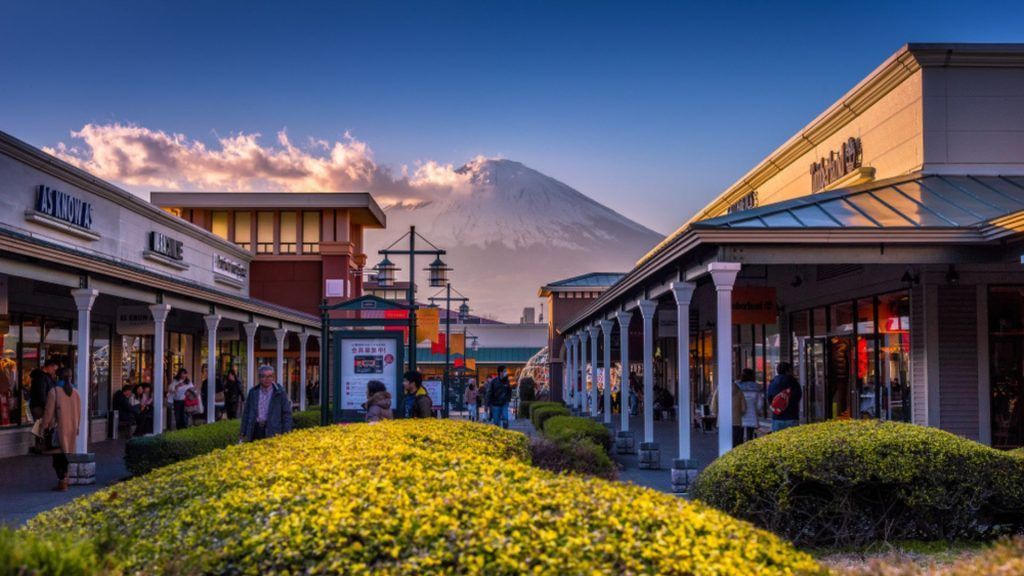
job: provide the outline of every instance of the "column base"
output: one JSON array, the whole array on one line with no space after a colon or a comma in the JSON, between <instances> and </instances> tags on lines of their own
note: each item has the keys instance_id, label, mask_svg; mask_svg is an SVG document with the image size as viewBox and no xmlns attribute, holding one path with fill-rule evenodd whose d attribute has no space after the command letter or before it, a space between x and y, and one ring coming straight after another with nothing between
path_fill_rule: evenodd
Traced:
<instances>
[{"instance_id":1,"label":"column base","mask_svg":"<svg viewBox=\"0 0 1024 576\"><path fill-rule=\"evenodd\" d=\"M688 495L691 486L697 475L697 462L693 459L674 459L671 472L672 493L678 495Z\"/></svg>"},{"instance_id":2,"label":"column base","mask_svg":"<svg viewBox=\"0 0 1024 576\"><path fill-rule=\"evenodd\" d=\"M643 442L640 444L639 457L639 469L655 470L660 469L660 448L658 443L654 442Z\"/></svg>"},{"instance_id":3,"label":"column base","mask_svg":"<svg viewBox=\"0 0 1024 576\"><path fill-rule=\"evenodd\" d=\"M83 454L68 454L67 457L69 463L68 474L68 483L71 485L90 485L95 484L95 480L96 466L94 453L87 453Z\"/></svg>"},{"instance_id":4,"label":"column base","mask_svg":"<svg viewBox=\"0 0 1024 576\"><path fill-rule=\"evenodd\" d=\"M615 446L617 454L636 454L635 440L633 432L629 431L619 431L616 436L615 441Z\"/></svg>"}]
</instances>

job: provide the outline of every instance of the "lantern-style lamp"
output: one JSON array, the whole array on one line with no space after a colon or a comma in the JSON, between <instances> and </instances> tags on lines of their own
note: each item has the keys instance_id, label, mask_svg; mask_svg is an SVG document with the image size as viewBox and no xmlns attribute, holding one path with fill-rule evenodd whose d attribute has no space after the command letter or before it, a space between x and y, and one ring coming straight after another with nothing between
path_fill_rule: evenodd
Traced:
<instances>
[{"instance_id":1,"label":"lantern-style lamp","mask_svg":"<svg viewBox=\"0 0 1024 576\"><path fill-rule=\"evenodd\" d=\"M395 278L395 272L399 269L386 255L375 268L377 272L377 283L380 288L388 288L394 286Z\"/></svg>"},{"instance_id":2,"label":"lantern-style lamp","mask_svg":"<svg viewBox=\"0 0 1024 576\"><path fill-rule=\"evenodd\" d=\"M448 281L448 273L451 269L441 259L439 254L434 261L425 269L429 272L429 285L432 287L444 287Z\"/></svg>"}]
</instances>

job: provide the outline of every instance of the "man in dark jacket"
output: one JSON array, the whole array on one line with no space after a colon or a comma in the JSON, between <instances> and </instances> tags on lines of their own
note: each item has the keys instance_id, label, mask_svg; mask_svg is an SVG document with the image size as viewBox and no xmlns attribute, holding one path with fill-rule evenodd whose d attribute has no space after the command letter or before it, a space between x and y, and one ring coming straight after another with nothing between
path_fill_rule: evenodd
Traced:
<instances>
[{"instance_id":1,"label":"man in dark jacket","mask_svg":"<svg viewBox=\"0 0 1024 576\"><path fill-rule=\"evenodd\" d=\"M42 418L44 414L48 393L54 387L56 380L55 380L58 364L55 360L51 359L46 361L42 367L32 370L30 374L30 381L29 402L30 412L34 420L38 420Z\"/></svg>"},{"instance_id":2,"label":"man in dark jacket","mask_svg":"<svg viewBox=\"0 0 1024 576\"><path fill-rule=\"evenodd\" d=\"M508 428L508 405L511 399L512 392L506 367L502 365L498 367L498 374L491 382L488 389L488 400L491 407L491 418L493 424Z\"/></svg>"},{"instance_id":3,"label":"man in dark jacket","mask_svg":"<svg viewBox=\"0 0 1024 576\"><path fill-rule=\"evenodd\" d=\"M405 417L410 418L429 418L433 417L433 402L423 385L423 374L417 371L407 371L403 376L403 388L405 395L404 401L405 413Z\"/></svg>"},{"instance_id":4,"label":"man in dark jacket","mask_svg":"<svg viewBox=\"0 0 1024 576\"><path fill-rule=\"evenodd\" d=\"M800 383L792 374L792 365L787 362L780 362L777 366L777 375L772 381L768 388L767 397L772 414L772 432L779 431L799 424L799 410L802 397L802 389Z\"/></svg>"},{"instance_id":5,"label":"man in dark jacket","mask_svg":"<svg viewBox=\"0 0 1024 576\"><path fill-rule=\"evenodd\" d=\"M250 390L244 405L240 427L240 441L244 442L268 438L291 431L293 427L292 412L292 404L283 386L275 382L274 369L269 366L262 366L258 368L259 385Z\"/></svg>"}]
</instances>

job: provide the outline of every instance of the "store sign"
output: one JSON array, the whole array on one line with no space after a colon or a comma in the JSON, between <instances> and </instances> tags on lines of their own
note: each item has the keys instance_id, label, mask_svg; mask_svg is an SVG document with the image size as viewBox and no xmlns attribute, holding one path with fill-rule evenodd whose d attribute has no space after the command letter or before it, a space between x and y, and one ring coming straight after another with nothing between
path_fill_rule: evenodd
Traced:
<instances>
[{"instance_id":1,"label":"store sign","mask_svg":"<svg viewBox=\"0 0 1024 576\"><path fill-rule=\"evenodd\" d=\"M116 313L116 330L119 335L137 336L142 335L153 335L155 331L154 319L148 307L144 305L131 305L127 306L118 306Z\"/></svg>"},{"instance_id":2,"label":"store sign","mask_svg":"<svg viewBox=\"0 0 1024 576\"><path fill-rule=\"evenodd\" d=\"M72 195L54 189L44 185L40 185L37 190L36 211L40 213L87 230L92 229L92 204Z\"/></svg>"},{"instance_id":3,"label":"store sign","mask_svg":"<svg viewBox=\"0 0 1024 576\"><path fill-rule=\"evenodd\" d=\"M219 254L214 255L213 267L215 274L225 277L238 282L244 282L247 275L247 268L245 264L223 256Z\"/></svg>"},{"instance_id":4,"label":"store sign","mask_svg":"<svg viewBox=\"0 0 1024 576\"><path fill-rule=\"evenodd\" d=\"M733 324L773 324L777 321L776 292L774 287L734 287L732 295L732 308Z\"/></svg>"},{"instance_id":5,"label":"store sign","mask_svg":"<svg viewBox=\"0 0 1024 576\"><path fill-rule=\"evenodd\" d=\"M392 408L397 409L398 375L399 371L396 367L396 356L397 338L346 338L341 343L341 410L361 410L367 398L366 392L368 383L372 380L377 380L383 383L392 396Z\"/></svg>"},{"instance_id":6,"label":"store sign","mask_svg":"<svg viewBox=\"0 0 1024 576\"><path fill-rule=\"evenodd\" d=\"M727 213L731 214L736 212L740 212L758 207L758 192L755 190L746 194L730 205L727 210Z\"/></svg>"},{"instance_id":7,"label":"store sign","mask_svg":"<svg viewBox=\"0 0 1024 576\"><path fill-rule=\"evenodd\" d=\"M812 193L819 192L832 183L861 167L862 163L862 151L860 139L852 137L842 144L839 150L830 152L828 157L812 164L810 168L810 172L812 179Z\"/></svg>"},{"instance_id":8,"label":"store sign","mask_svg":"<svg viewBox=\"0 0 1024 576\"><path fill-rule=\"evenodd\" d=\"M149 250L155 253L171 259L180 261L183 260L183 242L179 240L169 237L159 232L151 231L149 235Z\"/></svg>"}]
</instances>

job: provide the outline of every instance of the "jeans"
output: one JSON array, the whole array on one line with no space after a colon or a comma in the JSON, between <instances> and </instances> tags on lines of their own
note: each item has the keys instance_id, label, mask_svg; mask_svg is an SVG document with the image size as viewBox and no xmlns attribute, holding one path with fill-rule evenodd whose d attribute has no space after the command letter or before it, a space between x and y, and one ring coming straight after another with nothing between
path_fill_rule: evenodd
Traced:
<instances>
[{"instance_id":1,"label":"jeans","mask_svg":"<svg viewBox=\"0 0 1024 576\"><path fill-rule=\"evenodd\" d=\"M793 427L799 424L799 420L787 420L773 419L771 428L772 432L775 432L783 430L787 428Z\"/></svg>"},{"instance_id":2,"label":"jeans","mask_svg":"<svg viewBox=\"0 0 1024 576\"><path fill-rule=\"evenodd\" d=\"M471 421L475 421L479 420L478 404L474 403L467 403L469 418Z\"/></svg>"},{"instance_id":3,"label":"jeans","mask_svg":"<svg viewBox=\"0 0 1024 576\"><path fill-rule=\"evenodd\" d=\"M495 405L491 406L491 415L492 423L500 426L504 428L508 428L508 407L507 403L502 405Z\"/></svg>"}]
</instances>

